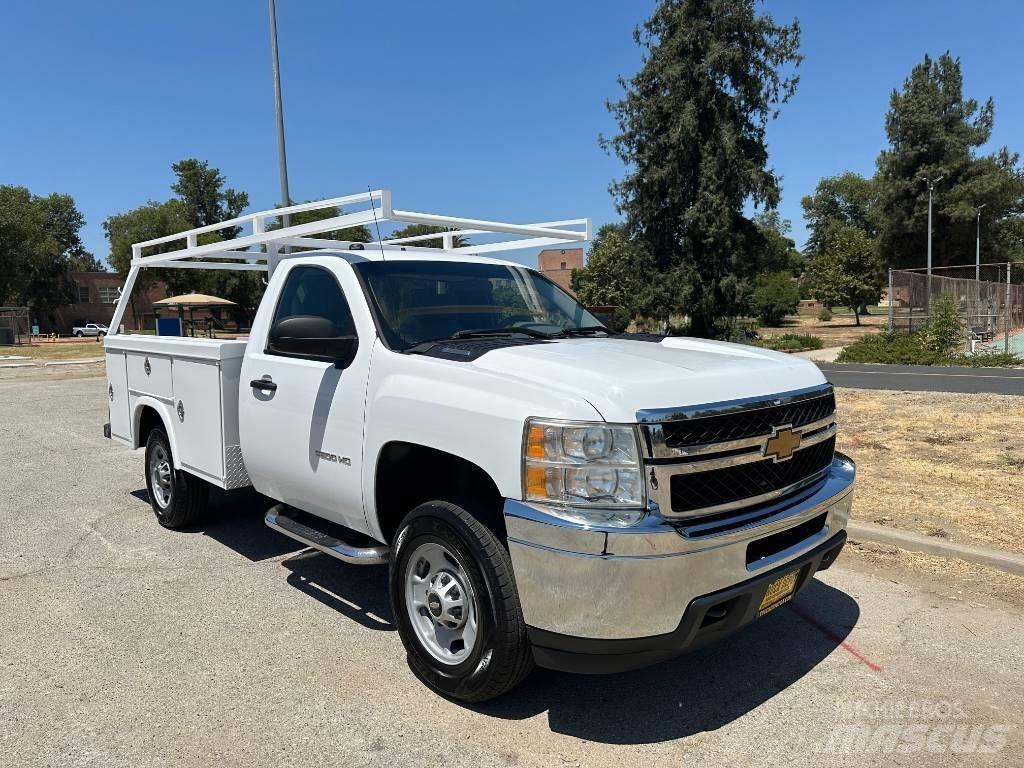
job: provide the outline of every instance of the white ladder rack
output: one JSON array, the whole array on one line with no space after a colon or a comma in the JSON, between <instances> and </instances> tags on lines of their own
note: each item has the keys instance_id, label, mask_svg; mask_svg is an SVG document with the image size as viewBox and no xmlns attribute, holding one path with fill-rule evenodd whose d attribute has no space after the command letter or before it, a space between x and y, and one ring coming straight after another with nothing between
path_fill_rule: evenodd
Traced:
<instances>
[{"instance_id":1,"label":"white ladder rack","mask_svg":"<svg viewBox=\"0 0 1024 768\"><path fill-rule=\"evenodd\" d=\"M415 248L416 243L442 239L441 253L479 255L587 241L592 235L591 219L585 218L527 224L516 224L393 209L390 190L377 190L252 213L229 220L138 243L132 245L132 262L122 293L123 298L131 295L139 269L147 268L185 268L273 272L285 247L348 250L352 243L313 236L356 226L376 226L386 222L437 226L445 230L439 233L380 240L362 244L365 249L438 253L438 249ZM269 230L266 226L283 215L354 206L360 209L317 221ZM515 239L454 247L455 236L514 234ZM200 245L199 236L236 228L249 229L237 237ZM117 333L128 302L119 301L110 325L112 333ZM166 252L144 255L147 249L180 241L184 247Z\"/></svg>"}]
</instances>

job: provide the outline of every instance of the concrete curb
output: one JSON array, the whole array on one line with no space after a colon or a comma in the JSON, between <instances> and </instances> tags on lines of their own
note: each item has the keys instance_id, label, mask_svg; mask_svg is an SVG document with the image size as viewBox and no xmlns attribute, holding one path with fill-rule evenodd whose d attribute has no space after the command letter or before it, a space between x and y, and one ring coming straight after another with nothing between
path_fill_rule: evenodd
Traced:
<instances>
[{"instance_id":1,"label":"concrete curb","mask_svg":"<svg viewBox=\"0 0 1024 768\"><path fill-rule=\"evenodd\" d=\"M89 359L70 360L54 361L50 361L43 363L43 367L54 366L86 364L104 363L104 358L87 358Z\"/></svg>"},{"instance_id":2,"label":"concrete curb","mask_svg":"<svg viewBox=\"0 0 1024 768\"><path fill-rule=\"evenodd\" d=\"M32 362L20 362L12 363L0 362L0 368L6 369L15 368L36 367L36 364Z\"/></svg>"},{"instance_id":3,"label":"concrete curb","mask_svg":"<svg viewBox=\"0 0 1024 768\"><path fill-rule=\"evenodd\" d=\"M870 523L851 521L848 524L848 534L853 539L859 539L898 547L911 551L959 559L976 564L983 565L1024 577L1024 555L971 545L954 543L942 539Z\"/></svg>"}]
</instances>

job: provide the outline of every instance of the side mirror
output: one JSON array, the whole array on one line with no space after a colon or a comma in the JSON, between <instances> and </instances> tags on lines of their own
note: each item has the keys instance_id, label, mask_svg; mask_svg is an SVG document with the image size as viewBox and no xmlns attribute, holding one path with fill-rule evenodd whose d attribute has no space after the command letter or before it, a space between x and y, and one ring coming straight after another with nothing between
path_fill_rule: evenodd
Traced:
<instances>
[{"instance_id":1,"label":"side mirror","mask_svg":"<svg viewBox=\"0 0 1024 768\"><path fill-rule=\"evenodd\" d=\"M340 370L349 366L354 358L358 345L358 338L353 335L337 335L337 329L334 323L326 318L317 316L297 315L280 320L271 328L268 338L267 353L290 356L332 363Z\"/></svg>"}]
</instances>

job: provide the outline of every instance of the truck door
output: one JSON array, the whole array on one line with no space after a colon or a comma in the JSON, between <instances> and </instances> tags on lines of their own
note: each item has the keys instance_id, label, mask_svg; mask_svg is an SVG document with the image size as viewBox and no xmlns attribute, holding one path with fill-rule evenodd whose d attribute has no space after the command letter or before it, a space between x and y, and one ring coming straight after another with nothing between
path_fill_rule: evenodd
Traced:
<instances>
[{"instance_id":1,"label":"truck door","mask_svg":"<svg viewBox=\"0 0 1024 768\"><path fill-rule=\"evenodd\" d=\"M273 287L281 285L270 320L266 322L263 310L254 326L242 367L239 398L240 436L245 465L255 488L266 495L357 530L365 530L361 483L364 405L369 361L374 337L369 317L354 319L343 285L348 283L350 296L359 289L349 264L333 257L335 264L283 263L279 270L285 273L282 283L276 273L267 292L267 301L273 301ZM357 335L358 345L352 364L341 370L332 363L267 351L268 333L278 321L295 316L320 317L332 321L339 335Z\"/></svg>"}]
</instances>

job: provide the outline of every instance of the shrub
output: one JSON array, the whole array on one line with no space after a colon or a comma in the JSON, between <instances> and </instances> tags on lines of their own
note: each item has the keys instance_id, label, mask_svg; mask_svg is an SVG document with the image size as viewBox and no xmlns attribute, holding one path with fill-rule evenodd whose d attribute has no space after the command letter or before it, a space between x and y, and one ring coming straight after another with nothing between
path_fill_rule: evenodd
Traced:
<instances>
[{"instance_id":1,"label":"shrub","mask_svg":"<svg viewBox=\"0 0 1024 768\"><path fill-rule=\"evenodd\" d=\"M986 350L970 354L958 355L951 359L951 364L959 366L978 367L1015 367L1024 366L1024 358L1018 355L995 350Z\"/></svg>"},{"instance_id":2,"label":"shrub","mask_svg":"<svg viewBox=\"0 0 1024 768\"><path fill-rule=\"evenodd\" d=\"M789 272L776 272L761 276L757 279L751 298L751 306L756 316L767 326L777 327L781 324L786 315L794 314L799 304L800 296L799 286Z\"/></svg>"},{"instance_id":3,"label":"shrub","mask_svg":"<svg viewBox=\"0 0 1024 768\"><path fill-rule=\"evenodd\" d=\"M767 337L753 343L758 346L778 351L794 351L812 349L820 349L824 346L822 339L813 335L803 334L787 333L782 335Z\"/></svg>"},{"instance_id":4,"label":"shrub","mask_svg":"<svg viewBox=\"0 0 1024 768\"><path fill-rule=\"evenodd\" d=\"M917 365L954 365L974 367L1007 367L1024 365L1024 358L1014 355L995 351L978 353L971 355L960 354L951 356L946 352L938 352L926 345L924 332L907 335L886 332L880 334L865 336L856 342L844 348L838 357L836 362L849 363L875 363Z\"/></svg>"},{"instance_id":5,"label":"shrub","mask_svg":"<svg viewBox=\"0 0 1024 768\"><path fill-rule=\"evenodd\" d=\"M822 322L827 322L833 320L833 315L831 311L827 308L823 307L817 315L817 319Z\"/></svg>"},{"instance_id":6,"label":"shrub","mask_svg":"<svg viewBox=\"0 0 1024 768\"><path fill-rule=\"evenodd\" d=\"M929 323L921 332L921 341L926 348L940 355L951 356L959 345L964 344L964 323L959 311L959 303L956 297L950 294L944 294L931 300Z\"/></svg>"}]
</instances>

